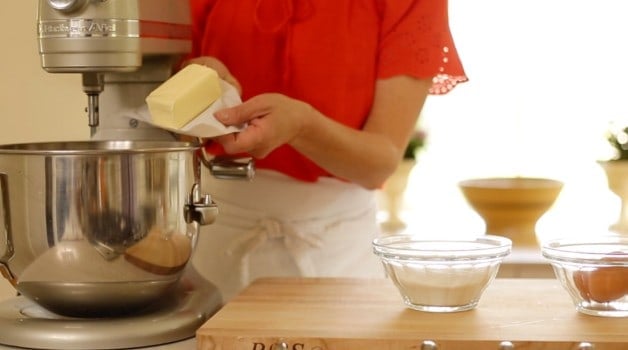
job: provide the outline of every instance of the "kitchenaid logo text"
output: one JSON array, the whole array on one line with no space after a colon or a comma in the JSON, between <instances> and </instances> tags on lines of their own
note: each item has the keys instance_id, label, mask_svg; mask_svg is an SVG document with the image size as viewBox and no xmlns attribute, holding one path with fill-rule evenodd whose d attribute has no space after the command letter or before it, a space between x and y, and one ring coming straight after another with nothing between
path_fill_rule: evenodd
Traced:
<instances>
[{"instance_id":1,"label":"kitchenaid logo text","mask_svg":"<svg viewBox=\"0 0 628 350\"><path fill-rule=\"evenodd\" d=\"M303 343L285 344L288 346L279 345L275 343L270 344L266 344L259 342L254 342L251 350L285 350L283 349L292 350L324 350L324 348L320 346L308 346L307 344Z\"/></svg>"},{"instance_id":2,"label":"kitchenaid logo text","mask_svg":"<svg viewBox=\"0 0 628 350\"><path fill-rule=\"evenodd\" d=\"M40 38L61 37L91 37L96 36L100 37L113 36L118 37L123 36L130 37L134 37L138 36L137 30L134 34L131 30L131 21L126 21L107 19L71 19L67 20L41 21L38 28Z\"/></svg>"}]
</instances>

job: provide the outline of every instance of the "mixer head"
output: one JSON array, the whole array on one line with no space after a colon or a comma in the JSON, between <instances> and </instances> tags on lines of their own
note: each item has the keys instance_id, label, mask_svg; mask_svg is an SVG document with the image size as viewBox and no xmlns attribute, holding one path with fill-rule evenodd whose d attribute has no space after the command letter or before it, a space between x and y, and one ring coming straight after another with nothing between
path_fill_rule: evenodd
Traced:
<instances>
[{"instance_id":1,"label":"mixer head","mask_svg":"<svg viewBox=\"0 0 628 350\"><path fill-rule=\"evenodd\" d=\"M166 65L170 65L191 50L191 32L189 7L187 1L175 0L39 0L38 11L38 32L39 52L43 69L52 73L80 73L83 77L82 82L83 90L88 96L88 118L92 133L99 124L99 96L106 84L108 74L127 74L138 75L138 72L147 61L159 61ZM148 77L148 80L164 80L168 77ZM145 78L130 78L141 82Z\"/></svg>"}]
</instances>

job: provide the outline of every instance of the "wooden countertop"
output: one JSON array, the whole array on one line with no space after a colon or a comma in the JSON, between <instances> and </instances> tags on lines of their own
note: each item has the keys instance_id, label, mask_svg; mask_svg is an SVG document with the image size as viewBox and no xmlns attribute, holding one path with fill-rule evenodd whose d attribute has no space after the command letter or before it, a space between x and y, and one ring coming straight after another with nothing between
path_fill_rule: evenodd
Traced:
<instances>
[{"instance_id":1,"label":"wooden countertop","mask_svg":"<svg viewBox=\"0 0 628 350\"><path fill-rule=\"evenodd\" d=\"M197 331L197 349L280 350L274 343L285 342L289 350L360 349L420 349L423 341L435 341L439 350L456 349L498 349L502 341L511 341L516 349L548 349L557 350L578 349L582 341L594 344L595 350L628 349L628 318L605 318L581 314L576 311L568 294L555 279L495 279L485 292L476 309L470 311L445 314L425 313L406 308L391 281L384 279L270 278L256 281L242 293L227 304Z\"/></svg>"}]
</instances>

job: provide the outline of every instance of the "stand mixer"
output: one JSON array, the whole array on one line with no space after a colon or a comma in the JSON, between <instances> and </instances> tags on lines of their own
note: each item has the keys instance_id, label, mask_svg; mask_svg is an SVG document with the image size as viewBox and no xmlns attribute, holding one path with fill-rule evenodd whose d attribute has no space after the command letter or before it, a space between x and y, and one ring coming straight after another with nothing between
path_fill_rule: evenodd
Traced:
<instances>
[{"instance_id":1,"label":"stand mixer","mask_svg":"<svg viewBox=\"0 0 628 350\"><path fill-rule=\"evenodd\" d=\"M200 192L201 162L208 167L213 176L231 179L251 179L254 165L247 159L208 159L197 143L181 142L178 136L132 118L134 111L145 103L145 97L172 75L173 68L191 49L190 13L186 0L38 0L38 36L42 67L49 73L82 74L82 89L87 97L86 114L91 137L85 142L29 144L0 146L0 230L0 271L22 295L0 304L0 346L42 349L115 349L145 347L175 342L193 337L197 328L222 305L220 291L209 281L204 280L188 262L202 225L211 224L217 214L217 206L208 195Z\"/></svg>"},{"instance_id":2,"label":"stand mixer","mask_svg":"<svg viewBox=\"0 0 628 350\"><path fill-rule=\"evenodd\" d=\"M189 7L187 2L172 0L136 0L132 1L110 0L39 0L38 16L39 47L42 68L51 73L80 73L82 77L82 88L87 96L87 113L92 139L148 139L173 138L157 128L144 127L135 121L120 117L127 109L134 109L142 105L147 94L171 76L174 64L191 50L191 33Z\"/></svg>"}]
</instances>

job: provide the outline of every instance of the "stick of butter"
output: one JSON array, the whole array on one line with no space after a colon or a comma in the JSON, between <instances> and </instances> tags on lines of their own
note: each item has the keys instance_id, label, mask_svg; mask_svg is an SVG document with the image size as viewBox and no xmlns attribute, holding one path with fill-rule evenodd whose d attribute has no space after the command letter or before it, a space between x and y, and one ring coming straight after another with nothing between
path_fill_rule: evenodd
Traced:
<instances>
[{"instance_id":1,"label":"stick of butter","mask_svg":"<svg viewBox=\"0 0 628 350\"><path fill-rule=\"evenodd\" d=\"M146 102L154 124L168 128L179 129L197 116L206 109L221 96L222 92L218 75L215 70L208 67L196 64L190 64L179 71L150 93L146 98Z\"/></svg>"}]
</instances>

